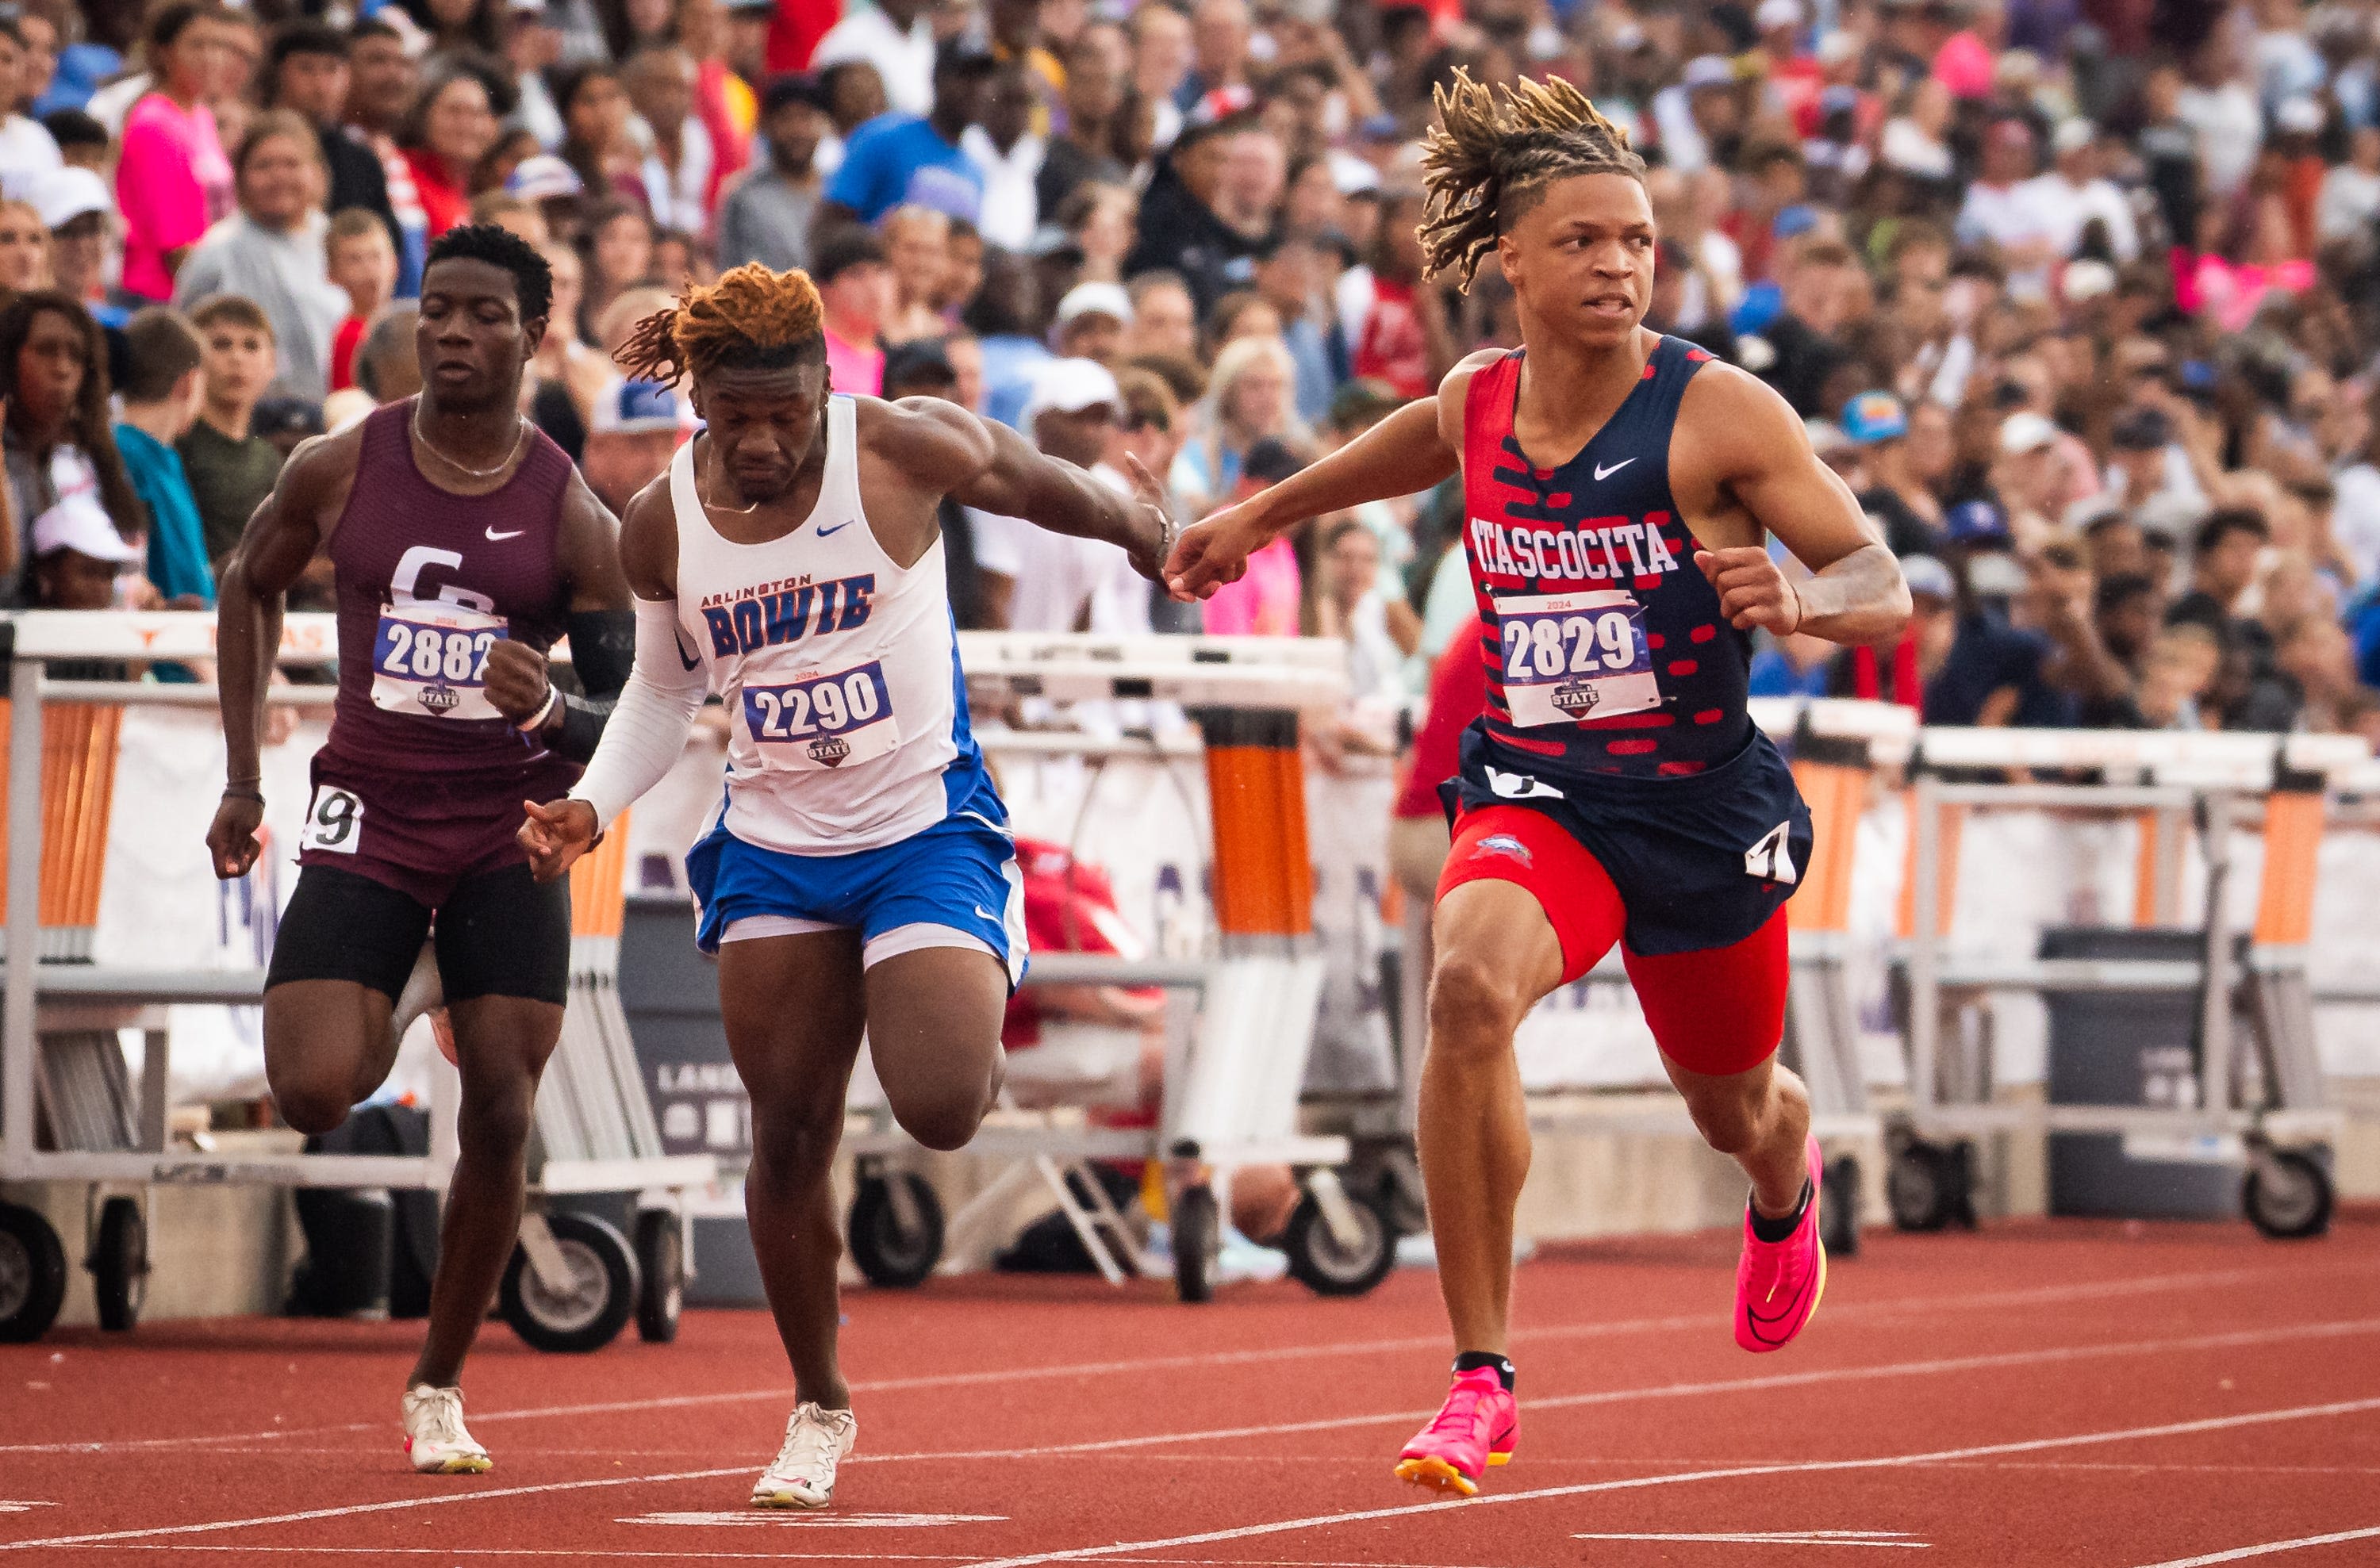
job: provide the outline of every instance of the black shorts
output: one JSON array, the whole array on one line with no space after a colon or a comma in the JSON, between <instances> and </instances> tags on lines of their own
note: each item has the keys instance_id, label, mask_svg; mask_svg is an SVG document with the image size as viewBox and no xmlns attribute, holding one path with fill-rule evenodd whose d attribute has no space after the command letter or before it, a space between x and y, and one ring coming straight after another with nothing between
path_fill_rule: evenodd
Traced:
<instances>
[{"instance_id":1,"label":"black shorts","mask_svg":"<svg viewBox=\"0 0 2380 1568\"><path fill-rule=\"evenodd\" d=\"M1626 911L1625 941L1637 955L1664 955L1732 947L1758 932L1798 887L1813 845L1812 821L1789 766L1767 737L1756 730L1740 752L1699 774L1670 778L1605 778L1547 780L1528 771L1536 760L1497 746L1475 721L1460 741L1460 773L1439 787L1451 824L1463 812L1493 806L1521 806L1547 814L1589 851L1616 886Z\"/></svg>"},{"instance_id":2,"label":"black shorts","mask_svg":"<svg viewBox=\"0 0 2380 1568\"><path fill-rule=\"evenodd\" d=\"M567 995L571 946L571 907L567 877L540 885L524 862L462 878L434 912L436 957L448 1002L486 995L516 996L563 1005ZM409 896L361 874L332 866L307 864L279 920L266 987L304 980L351 980L396 999L433 927L433 911Z\"/></svg>"}]
</instances>

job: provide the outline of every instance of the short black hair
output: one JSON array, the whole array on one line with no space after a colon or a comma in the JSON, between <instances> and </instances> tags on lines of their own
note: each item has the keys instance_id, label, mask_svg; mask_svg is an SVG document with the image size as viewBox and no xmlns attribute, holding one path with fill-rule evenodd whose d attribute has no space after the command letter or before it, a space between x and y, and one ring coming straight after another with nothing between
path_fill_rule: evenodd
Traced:
<instances>
[{"instance_id":1,"label":"short black hair","mask_svg":"<svg viewBox=\"0 0 2380 1568\"><path fill-rule=\"evenodd\" d=\"M1287 444L1268 436L1253 442L1243 458L1242 471L1246 477L1269 484L1281 482L1303 471L1306 465Z\"/></svg>"},{"instance_id":2,"label":"short black hair","mask_svg":"<svg viewBox=\"0 0 2380 1568\"><path fill-rule=\"evenodd\" d=\"M534 246L500 225L473 223L455 226L428 246L423 272L446 259L469 259L484 262L510 271L515 278L518 306L523 321L547 317L552 305L552 271L549 263Z\"/></svg>"},{"instance_id":3,"label":"short black hair","mask_svg":"<svg viewBox=\"0 0 2380 1568\"><path fill-rule=\"evenodd\" d=\"M85 111L74 108L60 108L42 116L41 122L61 151L80 146L106 147L111 139L104 125Z\"/></svg>"},{"instance_id":4,"label":"short black hair","mask_svg":"<svg viewBox=\"0 0 2380 1568\"><path fill-rule=\"evenodd\" d=\"M372 18L368 18L356 23L346 34L349 50L361 42L375 39L392 39L403 43L404 36L393 24Z\"/></svg>"},{"instance_id":5,"label":"short black hair","mask_svg":"<svg viewBox=\"0 0 2380 1568\"><path fill-rule=\"evenodd\" d=\"M200 0L175 0L151 15L146 35L149 57L153 62L162 51L170 47L191 24L199 20L222 18L226 14L222 6Z\"/></svg>"},{"instance_id":6,"label":"short black hair","mask_svg":"<svg viewBox=\"0 0 2380 1568\"><path fill-rule=\"evenodd\" d=\"M838 227L817 247L809 271L814 281L820 285L828 284L843 273L861 265L884 263L886 255L881 240L871 229L848 224Z\"/></svg>"},{"instance_id":7,"label":"short black hair","mask_svg":"<svg viewBox=\"0 0 2380 1568\"><path fill-rule=\"evenodd\" d=\"M806 74L786 74L769 78L761 92L760 112L764 117L772 116L783 109L796 103L806 104L822 113L827 109L827 96L821 79Z\"/></svg>"},{"instance_id":8,"label":"short black hair","mask_svg":"<svg viewBox=\"0 0 2380 1568\"><path fill-rule=\"evenodd\" d=\"M268 93L276 90L279 74L289 59L303 54L335 58L344 61L347 56L348 42L344 34L322 21L303 18L286 24L276 31L270 45L264 80Z\"/></svg>"},{"instance_id":9,"label":"short black hair","mask_svg":"<svg viewBox=\"0 0 2380 1568\"><path fill-rule=\"evenodd\" d=\"M2228 507L2216 510L2199 525L2192 537L2193 556L2202 556L2221 546L2228 537L2236 533L2250 533L2261 541L2270 539L2269 524L2259 511L2243 507Z\"/></svg>"}]
</instances>

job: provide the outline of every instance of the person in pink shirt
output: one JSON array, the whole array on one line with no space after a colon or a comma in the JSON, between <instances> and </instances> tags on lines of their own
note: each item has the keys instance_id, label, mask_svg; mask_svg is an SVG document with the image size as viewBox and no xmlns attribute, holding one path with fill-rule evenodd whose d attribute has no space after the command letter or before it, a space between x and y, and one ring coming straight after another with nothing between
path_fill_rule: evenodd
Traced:
<instances>
[{"instance_id":1,"label":"person in pink shirt","mask_svg":"<svg viewBox=\"0 0 2380 1568\"><path fill-rule=\"evenodd\" d=\"M232 67L230 25L218 6L195 0L176 0L158 10L150 26L148 55L157 86L135 103L126 117L115 188L125 227L123 286L131 293L159 302L172 297L175 271L210 225L234 209L234 175L205 100Z\"/></svg>"},{"instance_id":2,"label":"person in pink shirt","mask_svg":"<svg viewBox=\"0 0 2380 1568\"><path fill-rule=\"evenodd\" d=\"M872 231L847 226L837 231L817 248L810 271L823 303L823 332L832 389L838 392L869 396L880 395L885 357L879 336L895 304L895 284L880 241Z\"/></svg>"},{"instance_id":3,"label":"person in pink shirt","mask_svg":"<svg viewBox=\"0 0 2380 1568\"><path fill-rule=\"evenodd\" d=\"M1248 555L1245 575L1217 590L1203 605L1203 630L1208 635L1253 635L1294 636L1302 634L1302 580L1294 547L1286 535ZM1304 463L1281 441L1266 437L1253 443L1245 455L1232 503L1245 501L1302 470Z\"/></svg>"}]
</instances>

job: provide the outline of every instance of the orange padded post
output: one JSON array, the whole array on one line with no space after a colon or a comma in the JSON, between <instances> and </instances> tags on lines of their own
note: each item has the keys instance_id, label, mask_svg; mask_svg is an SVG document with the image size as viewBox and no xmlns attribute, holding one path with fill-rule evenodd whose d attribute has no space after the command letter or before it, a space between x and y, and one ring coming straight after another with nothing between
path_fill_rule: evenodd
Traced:
<instances>
[{"instance_id":1,"label":"orange padded post","mask_svg":"<svg viewBox=\"0 0 2380 1568\"><path fill-rule=\"evenodd\" d=\"M1790 931L1840 932L1848 930L1857 828L1869 778L1867 768L1841 764L1796 760L1791 770L1813 819L1814 848L1797 896L1785 905Z\"/></svg>"},{"instance_id":2,"label":"orange padded post","mask_svg":"<svg viewBox=\"0 0 2380 1568\"><path fill-rule=\"evenodd\" d=\"M1304 779L1295 714L1206 710L1197 715L1207 741L1205 755L1214 840L1212 899L1220 930L1226 936L1292 936L1311 934L1314 890L1305 811Z\"/></svg>"},{"instance_id":3,"label":"orange padded post","mask_svg":"<svg viewBox=\"0 0 2380 1568\"><path fill-rule=\"evenodd\" d=\"M2325 801L2321 790L2277 790L2265 802L2264 868L2253 939L2259 946L2302 946L2311 940L2318 856L2325 823Z\"/></svg>"},{"instance_id":4,"label":"orange padded post","mask_svg":"<svg viewBox=\"0 0 2380 1568\"><path fill-rule=\"evenodd\" d=\"M101 891L123 712L120 705L59 704L42 706L41 923L44 927L90 928L95 926ZM11 704L0 699L0 733L10 720ZM0 748L0 790L5 790L7 773L6 748ZM6 887L0 881L0 918L6 918Z\"/></svg>"},{"instance_id":5,"label":"orange padded post","mask_svg":"<svg viewBox=\"0 0 2380 1568\"><path fill-rule=\"evenodd\" d=\"M623 931L629 814L624 810L614 821L601 842L574 863L569 873L572 904L572 933L575 937L619 938Z\"/></svg>"},{"instance_id":6,"label":"orange padded post","mask_svg":"<svg viewBox=\"0 0 2380 1568\"><path fill-rule=\"evenodd\" d=\"M1955 909L1961 835L1966 809L1962 803L1949 802L1939 807L1937 891L1935 931L1937 935L1949 932ZM1915 877L1917 848L1916 797L1914 790L1902 790L1906 830L1903 874L1897 906L1896 929L1903 940L1914 936L1916 906Z\"/></svg>"}]
</instances>

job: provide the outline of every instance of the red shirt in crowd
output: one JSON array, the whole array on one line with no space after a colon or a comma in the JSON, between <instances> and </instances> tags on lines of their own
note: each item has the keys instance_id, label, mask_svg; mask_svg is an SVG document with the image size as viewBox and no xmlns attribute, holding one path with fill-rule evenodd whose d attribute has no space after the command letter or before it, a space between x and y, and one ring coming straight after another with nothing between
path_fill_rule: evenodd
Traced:
<instances>
[{"instance_id":1,"label":"red shirt in crowd","mask_svg":"<svg viewBox=\"0 0 2380 1568\"><path fill-rule=\"evenodd\" d=\"M1486 708L1487 677L1480 651L1481 625L1475 614L1457 631L1433 666L1426 716L1415 740L1409 768L1392 814L1399 819L1426 818L1443 814L1437 786L1458 771L1458 749L1461 734ZM1462 566L1459 560L1449 560L1439 570Z\"/></svg>"}]
</instances>

